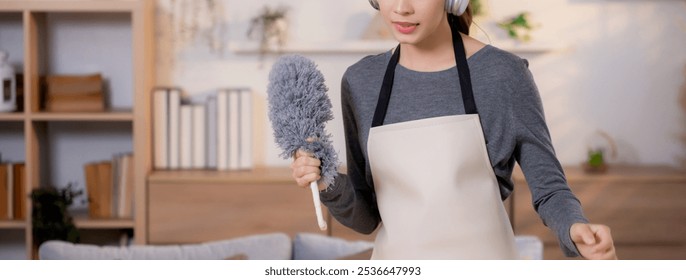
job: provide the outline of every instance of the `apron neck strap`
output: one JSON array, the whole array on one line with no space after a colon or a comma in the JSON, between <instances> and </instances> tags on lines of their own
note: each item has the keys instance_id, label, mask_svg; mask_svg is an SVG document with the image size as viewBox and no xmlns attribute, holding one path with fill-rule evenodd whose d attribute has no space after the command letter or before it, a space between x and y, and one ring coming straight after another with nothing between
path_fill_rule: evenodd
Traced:
<instances>
[{"instance_id":1,"label":"apron neck strap","mask_svg":"<svg viewBox=\"0 0 686 280\"><path fill-rule=\"evenodd\" d=\"M465 112L467 114L478 114L472 90L471 79L464 46L461 36L457 28L454 28L452 22L450 25L452 34L453 46L460 85ZM372 123L372 128L383 125L387 111L392 91L394 81L395 69L399 61L400 53L400 43L396 48L387 66Z\"/></svg>"}]
</instances>

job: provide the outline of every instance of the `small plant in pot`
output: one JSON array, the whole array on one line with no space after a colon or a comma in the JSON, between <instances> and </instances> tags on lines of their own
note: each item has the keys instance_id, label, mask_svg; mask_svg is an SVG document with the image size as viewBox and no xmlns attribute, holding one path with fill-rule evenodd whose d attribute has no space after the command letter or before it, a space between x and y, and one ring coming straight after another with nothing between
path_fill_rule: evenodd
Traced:
<instances>
[{"instance_id":1,"label":"small plant in pot","mask_svg":"<svg viewBox=\"0 0 686 280\"><path fill-rule=\"evenodd\" d=\"M74 225L73 220L68 211L68 207L72 204L75 198L81 195L84 191L75 191L70 183L65 188L59 189L52 187L40 188L32 191L31 196L33 205L32 212L32 222L33 236L37 247L45 241L54 240L62 240L77 243L80 241L80 234Z\"/></svg>"},{"instance_id":2,"label":"small plant in pot","mask_svg":"<svg viewBox=\"0 0 686 280\"><path fill-rule=\"evenodd\" d=\"M597 173L599 174L607 172L608 168L608 156L611 158L615 158L617 153L616 145L614 140L610 135L603 131L596 131L588 140L587 155L587 159L582 165L584 171L588 173Z\"/></svg>"},{"instance_id":3,"label":"small plant in pot","mask_svg":"<svg viewBox=\"0 0 686 280\"><path fill-rule=\"evenodd\" d=\"M275 8L273 8L266 6L261 13L252 18L247 36L251 39L259 39L260 43L260 54L261 56L268 52L276 50L279 51L286 44L288 28L287 16L288 8L283 6Z\"/></svg>"}]
</instances>

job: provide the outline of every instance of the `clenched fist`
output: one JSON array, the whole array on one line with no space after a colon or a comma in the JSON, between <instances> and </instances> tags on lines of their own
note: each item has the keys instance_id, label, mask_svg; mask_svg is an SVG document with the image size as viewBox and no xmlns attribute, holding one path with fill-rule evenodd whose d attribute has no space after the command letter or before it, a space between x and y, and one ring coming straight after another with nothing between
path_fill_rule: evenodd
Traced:
<instances>
[{"instance_id":1,"label":"clenched fist","mask_svg":"<svg viewBox=\"0 0 686 280\"><path fill-rule=\"evenodd\" d=\"M613 260L617 258L610 230L610 228L604 225L595 224L575 223L570 227L570 235L572 240L575 244L579 252L584 258L594 260Z\"/></svg>"}]
</instances>

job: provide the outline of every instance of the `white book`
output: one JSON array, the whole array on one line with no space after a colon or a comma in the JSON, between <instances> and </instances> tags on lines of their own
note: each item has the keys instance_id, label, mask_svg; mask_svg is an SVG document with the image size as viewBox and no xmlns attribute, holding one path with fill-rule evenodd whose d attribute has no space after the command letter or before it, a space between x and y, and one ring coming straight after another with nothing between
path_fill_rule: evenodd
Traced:
<instances>
[{"instance_id":1,"label":"white book","mask_svg":"<svg viewBox=\"0 0 686 280\"><path fill-rule=\"evenodd\" d=\"M196 169L202 169L206 168L206 110L205 105L193 105L192 110L192 138L193 136L192 146L193 150L192 155L193 156L192 163L192 167Z\"/></svg>"},{"instance_id":2,"label":"white book","mask_svg":"<svg viewBox=\"0 0 686 280\"><path fill-rule=\"evenodd\" d=\"M239 164L240 154L240 134L239 136L240 128L240 91L232 90L229 94L229 122L228 126L229 130L228 135L229 149L228 153L229 157L229 170L237 170L240 168Z\"/></svg>"},{"instance_id":3,"label":"white book","mask_svg":"<svg viewBox=\"0 0 686 280\"><path fill-rule=\"evenodd\" d=\"M217 95L217 164L217 170L229 170L229 164L228 153L229 149L228 126L228 107L229 93L225 90L220 90Z\"/></svg>"},{"instance_id":4,"label":"white book","mask_svg":"<svg viewBox=\"0 0 686 280\"><path fill-rule=\"evenodd\" d=\"M208 97L205 104L206 108L206 135L207 135L205 143L206 143L206 160L207 168L212 169L217 169L217 147L218 139L217 130L217 111L217 96L213 95Z\"/></svg>"},{"instance_id":5,"label":"white book","mask_svg":"<svg viewBox=\"0 0 686 280\"><path fill-rule=\"evenodd\" d=\"M179 89L171 89L169 92L169 104L168 141L169 145L168 149L169 163L169 169L178 169L180 166L180 119L180 111L181 93Z\"/></svg>"},{"instance_id":6,"label":"white book","mask_svg":"<svg viewBox=\"0 0 686 280\"><path fill-rule=\"evenodd\" d=\"M239 167L241 169L250 169L253 167L252 150L252 120L253 122L252 113L252 99L253 97L251 89L245 89L240 91L240 144Z\"/></svg>"},{"instance_id":7,"label":"white book","mask_svg":"<svg viewBox=\"0 0 686 280\"><path fill-rule=\"evenodd\" d=\"M169 159L168 155L169 139L168 135L169 99L168 89L159 88L154 90L153 97L153 128L154 136L153 134L154 152L154 165L155 169L165 169L169 168Z\"/></svg>"},{"instance_id":8,"label":"white book","mask_svg":"<svg viewBox=\"0 0 686 280\"><path fill-rule=\"evenodd\" d=\"M192 144L193 137L192 122L192 105L186 104L180 106L180 169L188 169L192 168L192 153L193 149Z\"/></svg>"}]
</instances>

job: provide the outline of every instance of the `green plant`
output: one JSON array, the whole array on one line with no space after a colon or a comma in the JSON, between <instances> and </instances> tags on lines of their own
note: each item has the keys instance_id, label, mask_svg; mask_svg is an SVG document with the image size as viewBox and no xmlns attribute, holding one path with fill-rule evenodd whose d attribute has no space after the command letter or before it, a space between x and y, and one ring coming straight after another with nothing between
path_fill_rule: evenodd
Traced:
<instances>
[{"instance_id":1,"label":"green plant","mask_svg":"<svg viewBox=\"0 0 686 280\"><path fill-rule=\"evenodd\" d=\"M80 235L74 224L71 216L68 211L68 207L72 204L75 198L81 195L84 191L74 191L71 184L59 190L53 187L41 188L33 190L31 194L31 198L33 203L32 219L33 236L37 246L48 240L62 240L77 243L80 241Z\"/></svg>"},{"instance_id":2,"label":"green plant","mask_svg":"<svg viewBox=\"0 0 686 280\"><path fill-rule=\"evenodd\" d=\"M252 18L249 29L247 34L250 39L255 39L256 34L259 34L260 45L261 51L265 52L269 50L271 44L276 44L280 47L285 44L287 27L285 21L288 12L288 8L283 6L276 8L271 8L266 6L261 13Z\"/></svg>"},{"instance_id":3,"label":"green plant","mask_svg":"<svg viewBox=\"0 0 686 280\"><path fill-rule=\"evenodd\" d=\"M481 0L471 0L470 3L473 16L477 16L482 15L483 12L484 14L483 4L482 6Z\"/></svg>"},{"instance_id":4,"label":"green plant","mask_svg":"<svg viewBox=\"0 0 686 280\"><path fill-rule=\"evenodd\" d=\"M595 168L602 167L605 163L602 149L599 149L595 150L589 150L588 154L588 158L587 162L589 166Z\"/></svg>"},{"instance_id":5,"label":"green plant","mask_svg":"<svg viewBox=\"0 0 686 280\"><path fill-rule=\"evenodd\" d=\"M529 33L534 27L529 20L529 12L522 12L509 19L499 22L498 21L498 26L507 32L509 37L516 40L524 42L530 41L531 37Z\"/></svg>"}]
</instances>

